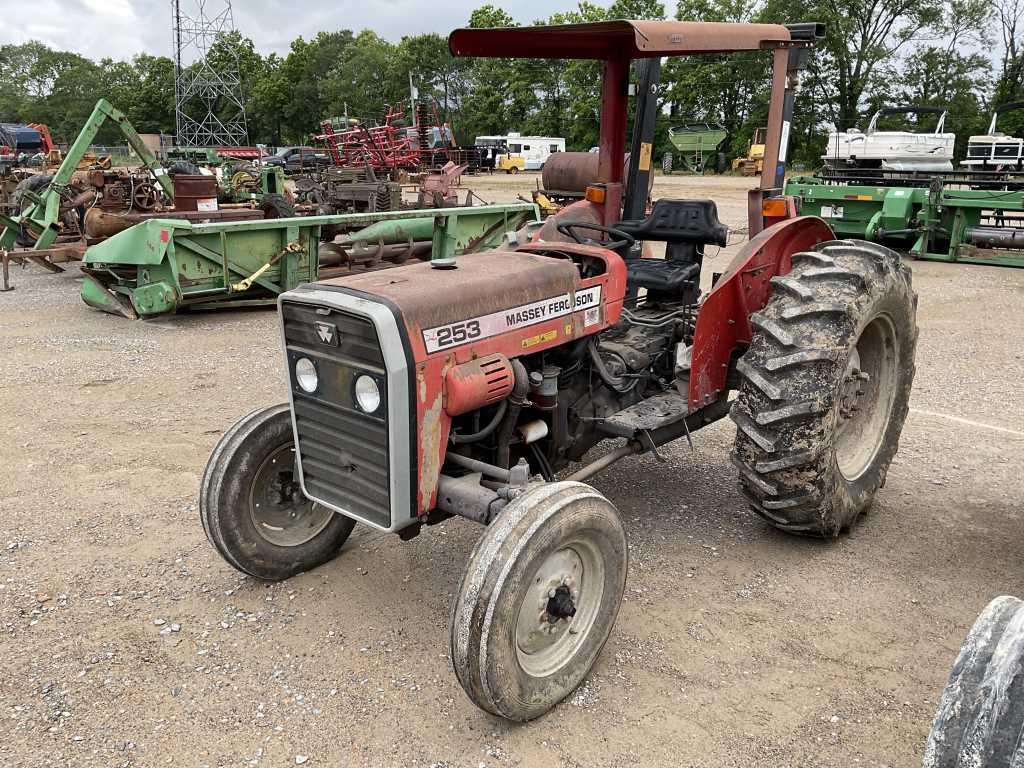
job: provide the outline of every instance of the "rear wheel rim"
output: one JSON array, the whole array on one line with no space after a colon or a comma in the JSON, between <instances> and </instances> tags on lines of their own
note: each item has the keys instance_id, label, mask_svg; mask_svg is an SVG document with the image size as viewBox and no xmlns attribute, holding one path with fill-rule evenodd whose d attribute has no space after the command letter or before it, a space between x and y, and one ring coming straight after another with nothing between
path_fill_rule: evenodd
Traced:
<instances>
[{"instance_id":1,"label":"rear wheel rim","mask_svg":"<svg viewBox=\"0 0 1024 768\"><path fill-rule=\"evenodd\" d=\"M516 656L522 669L533 678L552 676L571 662L585 643L596 623L605 589L605 567L598 543L583 535L547 555L534 574L521 603L515 627ZM574 612L567 616L568 609Z\"/></svg>"},{"instance_id":2,"label":"rear wheel rim","mask_svg":"<svg viewBox=\"0 0 1024 768\"><path fill-rule=\"evenodd\" d=\"M895 328L889 315L878 315L863 329L849 358L836 405L837 430L835 443L838 468L845 479L851 482L863 475L873 464L882 446L890 423L897 387L898 373L897 369L898 349Z\"/></svg>"},{"instance_id":3,"label":"rear wheel rim","mask_svg":"<svg viewBox=\"0 0 1024 768\"><path fill-rule=\"evenodd\" d=\"M273 545L283 547L295 547L307 543L321 533L330 522L333 515L332 511L309 500L303 495L298 482L295 460L294 446L290 443L281 446L266 457L258 470L250 487L249 506L252 523L259 536Z\"/></svg>"}]
</instances>

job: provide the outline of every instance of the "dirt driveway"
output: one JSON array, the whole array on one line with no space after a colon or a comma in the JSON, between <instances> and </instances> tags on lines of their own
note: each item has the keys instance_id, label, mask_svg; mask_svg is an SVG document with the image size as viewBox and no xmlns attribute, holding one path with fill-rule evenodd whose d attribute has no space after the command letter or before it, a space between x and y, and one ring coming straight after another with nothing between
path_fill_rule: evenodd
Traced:
<instances>
[{"instance_id":1,"label":"dirt driveway","mask_svg":"<svg viewBox=\"0 0 1024 768\"><path fill-rule=\"evenodd\" d=\"M448 667L446 626L452 594L479 529L461 520L433 528L409 543L358 528L341 558L316 571L270 587L239 576L207 546L196 512L196 490L208 454L222 431L246 411L285 398L274 313L245 310L136 323L90 310L79 300L77 275L14 271L15 292L0 295L0 467L0 766L372 766L527 767L915 766L947 670L974 615L995 594L1024 594L1024 351L1024 271L914 262L921 331L916 386L900 452L872 513L852 534L830 543L792 539L771 530L744 508L728 458L734 428L724 421L665 452L665 464L648 457L615 466L595 483L617 503L628 525L631 559L626 601L611 639L587 683L538 723L512 726L471 706ZM746 179L659 179L659 194L718 198L723 220L742 226ZM533 184L527 176L482 181L481 196L508 199Z\"/></svg>"}]
</instances>

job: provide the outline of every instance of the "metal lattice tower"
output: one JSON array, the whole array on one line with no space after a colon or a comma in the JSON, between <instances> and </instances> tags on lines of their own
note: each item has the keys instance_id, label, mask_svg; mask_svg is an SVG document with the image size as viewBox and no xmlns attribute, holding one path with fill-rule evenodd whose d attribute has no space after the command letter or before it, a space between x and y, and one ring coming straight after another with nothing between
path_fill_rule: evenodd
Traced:
<instances>
[{"instance_id":1,"label":"metal lattice tower","mask_svg":"<svg viewBox=\"0 0 1024 768\"><path fill-rule=\"evenodd\" d=\"M227 61L211 62L207 54L220 35L235 31L231 0L172 0L176 75L175 79L177 144L184 147L237 146L248 144L247 126L237 56L229 57Z\"/></svg>"}]
</instances>

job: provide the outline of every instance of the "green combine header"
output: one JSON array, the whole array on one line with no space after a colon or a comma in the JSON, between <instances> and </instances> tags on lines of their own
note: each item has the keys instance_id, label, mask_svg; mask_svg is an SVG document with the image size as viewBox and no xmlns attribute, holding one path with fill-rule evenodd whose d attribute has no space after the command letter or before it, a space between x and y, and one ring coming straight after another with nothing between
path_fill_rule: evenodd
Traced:
<instances>
[{"instance_id":1,"label":"green combine header","mask_svg":"<svg viewBox=\"0 0 1024 768\"><path fill-rule=\"evenodd\" d=\"M1024 267L1024 174L1016 172L968 172L937 174L873 170L830 172L787 179L784 194L799 197L801 213L823 218L839 236L870 240L908 251L915 258L941 261Z\"/></svg>"}]
</instances>

